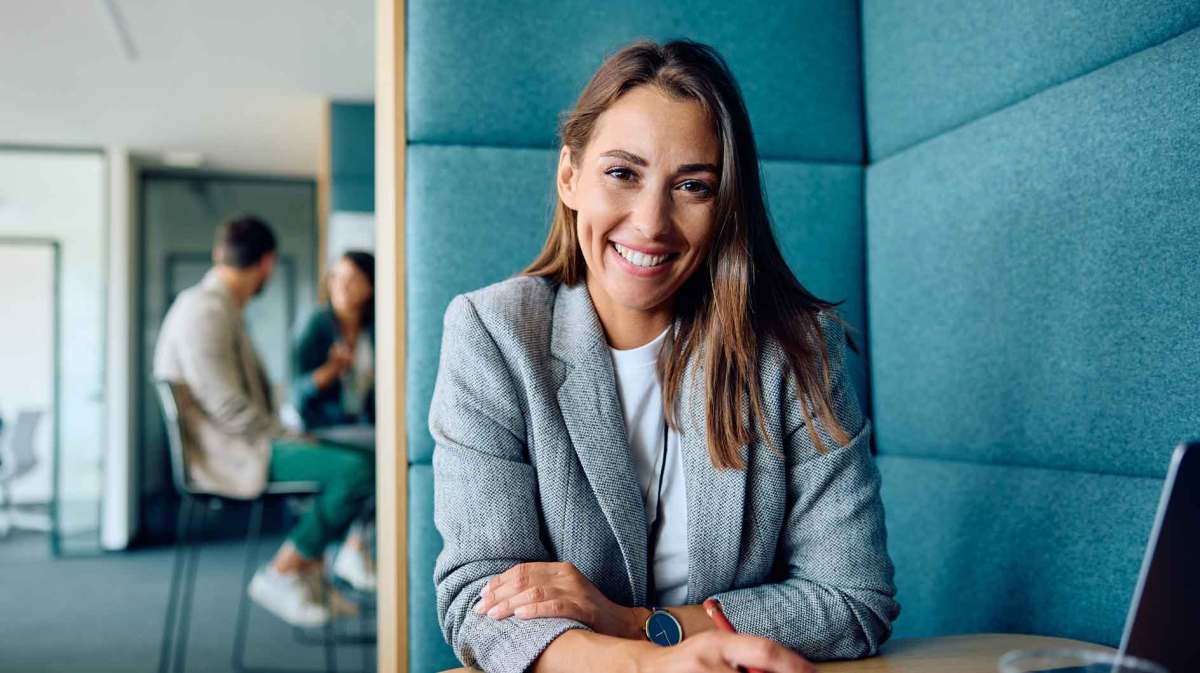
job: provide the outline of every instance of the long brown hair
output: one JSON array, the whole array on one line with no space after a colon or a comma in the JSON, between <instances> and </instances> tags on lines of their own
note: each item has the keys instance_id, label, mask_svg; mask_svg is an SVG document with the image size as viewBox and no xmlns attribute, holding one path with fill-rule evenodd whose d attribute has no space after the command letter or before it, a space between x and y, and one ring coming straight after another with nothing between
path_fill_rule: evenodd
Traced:
<instances>
[{"instance_id":1,"label":"long brown hair","mask_svg":"<svg viewBox=\"0 0 1200 673\"><path fill-rule=\"evenodd\" d=\"M805 289L789 270L775 239L762 192L756 146L742 96L723 58L711 47L683 39L662 45L647 41L634 42L604 61L560 125L559 136L577 165L599 116L623 94L638 86L651 85L674 97L698 101L712 120L721 149L721 174L717 193L715 232L706 265L701 266L680 288L675 302L678 331L664 346L657 365L663 387L664 413L671 428L680 431L674 411L687 361L701 353L707 404L706 427L710 457L715 467L743 469L739 447L755 440L753 426L757 426L770 447L781 453L767 434L758 371L759 353L767 337L775 337L789 360L808 432L819 452L827 450L812 422L817 416L835 441L845 445L849 437L833 413L829 360L818 313L838 305L818 298ZM540 254L521 274L549 278L570 286L586 277L586 263L577 240L576 213L558 199L549 235ZM748 402L752 419L742 418L743 403Z\"/></svg>"}]
</instances>

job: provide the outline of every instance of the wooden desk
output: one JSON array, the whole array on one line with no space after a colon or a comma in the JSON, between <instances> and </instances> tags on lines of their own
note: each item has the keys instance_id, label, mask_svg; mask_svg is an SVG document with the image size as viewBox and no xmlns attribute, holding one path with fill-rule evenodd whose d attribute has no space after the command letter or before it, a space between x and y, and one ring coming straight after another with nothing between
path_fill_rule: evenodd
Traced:
<instances>
[{"instance_id":1,"label":"wooden desk","mask_svg":"<svg viewBox=\"0 0 1200 673\"><path fill-rule=\"evenodd\" d=\"M997 673L997 661L1006 652L1017 649L1040 649L1073 647L1107 651L1111 648L1068 639L1037 636L1002 634L979 634L947 637L898 639L885 644L879 656L861 660L824 663L818 666L820 673ZM471 669L461 668L443 673L479 673Z\"/></svg>"}]
</instances>

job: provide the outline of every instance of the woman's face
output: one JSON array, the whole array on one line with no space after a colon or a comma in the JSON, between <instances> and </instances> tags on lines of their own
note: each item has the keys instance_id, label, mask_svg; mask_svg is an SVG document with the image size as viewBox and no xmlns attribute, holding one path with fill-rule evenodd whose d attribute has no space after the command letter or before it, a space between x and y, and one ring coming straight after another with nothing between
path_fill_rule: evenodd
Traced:
<instances>
[{"instance_id":1,"label":"woman's face","mask_svg":"<svg viewBox=\"0 0 1200 673\"><path fill-rule=\"evenodd\" d=\"M329 284L331 302L336 312L340 314L361 312L372 295L372 288L369 281L353 262L343 257L336 263L331 272Z\"/></svg>"},{"instance_id":2,"label":"woman's face","mask_svg":"<svg viewBox=\"0 0 1200 673\"><path fill-rule=\"evenodd\" d=\"M678 289L706 259L715 224L715 204L721 159L719 142L704 109L694 100L672 98L654 86L641 86L627 92L599 116L583 154L574 163L566 146L560 154L557 187L563 203L577 213L577 235L587 267L589 289L598 303L618 304L628 309L650 311L669 304Z\"/></svg>"}]
</instances>

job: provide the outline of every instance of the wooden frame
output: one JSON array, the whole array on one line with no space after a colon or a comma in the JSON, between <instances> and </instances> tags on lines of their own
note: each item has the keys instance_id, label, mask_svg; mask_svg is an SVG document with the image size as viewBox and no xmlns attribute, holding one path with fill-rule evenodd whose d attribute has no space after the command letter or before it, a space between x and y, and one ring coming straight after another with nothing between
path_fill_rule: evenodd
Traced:
<instances>
[{"instance_id":1,"label":"wooden frame","mask_svg":"<svg viewBox=\"0 0 1200 673\"><path fill-rule=\"evenodd\" d=\"M392 673L408 673L408 608L407 527L408 511L405 372L406 356L404 205L406 127L405 120L405 0L377 0L376 29L375 155L376 279L377 528L378 586L378 671Z\"/></svg>"}]
</instances>

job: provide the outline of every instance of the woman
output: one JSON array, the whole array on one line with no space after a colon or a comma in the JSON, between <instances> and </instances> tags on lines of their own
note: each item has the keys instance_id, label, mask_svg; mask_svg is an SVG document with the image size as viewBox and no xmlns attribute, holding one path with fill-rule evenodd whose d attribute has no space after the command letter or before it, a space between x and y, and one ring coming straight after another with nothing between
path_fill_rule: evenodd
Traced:
<instances>
[{"instance_id":1,"label":"woman","mask_svg":"<svg viewBox=\"0 0 1200 673\"><path fill-rule=\"evenodd\" d=\"M373 350L374 258L369 252L347 251L331 270L328 283L329 303L312 314L298 335L293 351L293 399L307 431L335 425L374 422L374 363Z\"/></svg>"},{"instance_id":2,"label":"woman","mask_svg":"<svg viewBox=\"0 0 1200 673\"><path fill-rule=\"evenodd\" d=\"M559 202L544 251L521 276L454 298L446 313L440 365L428 423L434 439L435 521L445 544L435 566L439 617L459 659L493 673L612 670L729 671L740 665L781 673L814 670L805 659L853 658L876 653L898 612L879 496L879 477L869 454L869 431L844 365L846 334L831 305L809 294L789 272L770 230L749 119L731 73L711 47L685 42L632 44L602 64L563 123L556 186ZM717 632L699 602L716 597L739 634Z\"/></svg>"},{"instance_id":3,"label":"woman","mask_svg":"<svg viewBox=\"0 0 1200 673\"><path fill-rule=\"evenodd\" d=\"M328 282L329 302L311 315L298 335L293 350L293 372L292 398L307 432L331 426L374 422L374 312L374 256L368 252L352 250L344 253L330 271ZM369 509L359 521L352 526L334 561L333 572L361 591L373 591L377 583L366 540L373 514Z\"/></svg>"}]
</instances>

